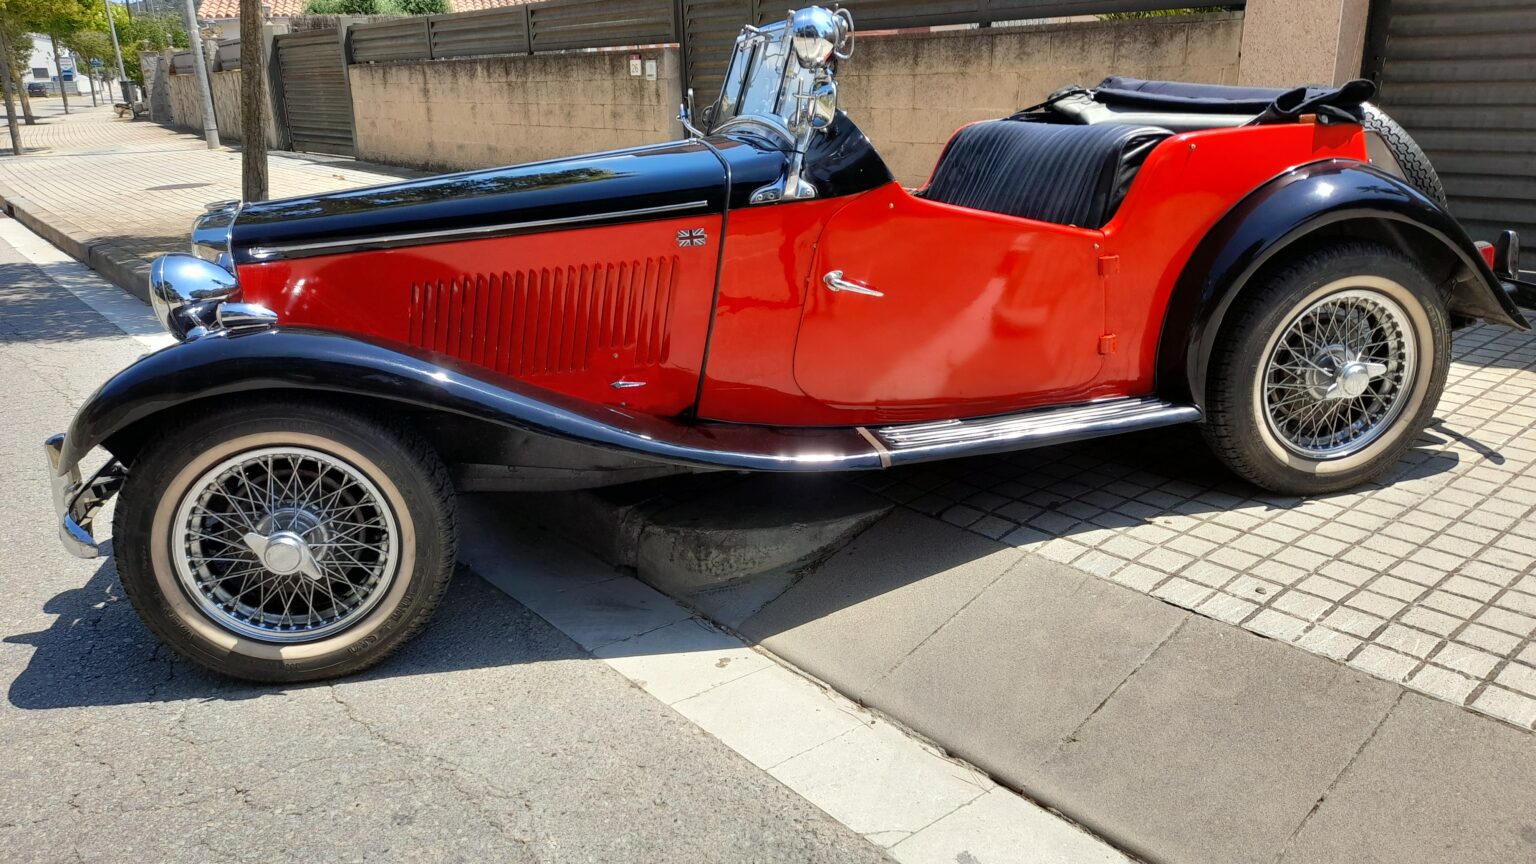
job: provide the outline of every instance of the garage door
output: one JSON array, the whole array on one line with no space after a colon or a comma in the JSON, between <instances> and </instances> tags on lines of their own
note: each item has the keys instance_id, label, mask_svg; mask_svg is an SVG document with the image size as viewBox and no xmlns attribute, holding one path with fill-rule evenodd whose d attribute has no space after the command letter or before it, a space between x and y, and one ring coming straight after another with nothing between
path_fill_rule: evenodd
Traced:
<instances>
[{"instance_id":1,"label":"garage door","mask_svg":"<svg viewBox=\"0 0 1536 864\"><path fill-rule=\"evenodd\" d=\"M354 148L351 106L343 54L336 29L298 32L276 36L274 42L282 89L282 106L293 150L352 155Z\"/></svg>"},{"instance_id":2,"label":"garage door","mask_svg":"<svg viewBox=\"0 0 1536 864\"><path fill-rule=\"evenodd\" d=\"M1530 242L1536 239L1536 3L1531 0L1375 0L1366 71L1380 84L1379 103L1415 136L1442 176L1453 210L1476 240L1492 240L1502 228L1516 228Z\"/></svg>"}]
</instances>

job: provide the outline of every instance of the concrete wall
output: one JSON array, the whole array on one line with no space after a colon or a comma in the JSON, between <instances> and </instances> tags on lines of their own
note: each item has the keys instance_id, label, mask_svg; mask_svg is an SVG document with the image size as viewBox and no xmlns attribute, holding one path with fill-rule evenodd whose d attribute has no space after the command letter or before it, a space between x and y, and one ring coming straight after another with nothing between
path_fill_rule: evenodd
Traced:
<instances>
[{"instance_id":1,"label":"concrete wall","mask_svg":"<svg viewBox=\"0 0 1536 864\"><path fill-rule=\"evenodd\" d=\"M1360 76L1370 0L1249 0L1246 10L1246 26L1242 41L1241 85L1283 87L1307 83L1338 84Z\"/></svg>"},{"instance_id":2,"label":"concrete wall","mask_svg":"<svg viewBox=\"0 0 1536 864\"><path fill-rule=\"evenodd\" d=\"M915 185L925 182L944 144L957 127L976 120L1004 116L1042 101L1053 91L1068 84L1094 85L1109 74L1215 83L1238 82L1244 18L1236 12L1215 15L1126 21L1095 21L1000 29L960 30L918 34L860 35L855 56L839 70L840 103L867 133L901 183Z\"/></svg>"},{"instance_id":3,"label":"concrete wall","mask_svg":"<svg viewBox=\"0 0 1536 864\"><path fill-rule=\"evenodd\" d=\"M357 156L364 160L443 170L507 164L671 140L682 136L675 117L681 97L680 59L675 47L632 51L610 51L354 65L349 68L354 109ZM629 75L629 57L635 53L658 67L655 81Z\"/></svg>"},{"instance_id":4,"label":"concrete wall","mask_svg":"<svg viewBox=\"0 0 1536 864\"><path fill-rule=\"evenodd\" d=\"M167 96L164 101L166 112L163 117L153 113L159 100L151 98L152 119L180 128L201 134L202 126L200 97L195 75L191 74L165 75L164 80ZM210 79L215 108L215 114L221 142L227 144L238 144L241 139L240 121L241 103L240 85L241 75L240 71L213 72Z\"/></svg>"}]
</instances>

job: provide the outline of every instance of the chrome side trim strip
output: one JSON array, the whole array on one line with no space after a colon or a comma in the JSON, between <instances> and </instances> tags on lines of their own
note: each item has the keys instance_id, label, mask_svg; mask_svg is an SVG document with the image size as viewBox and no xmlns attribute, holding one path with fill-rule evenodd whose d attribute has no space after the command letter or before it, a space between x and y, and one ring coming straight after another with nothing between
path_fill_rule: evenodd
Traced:
<instances>
[{"instance_id":1,"label":"chrome side trim strip","mask_svg":"<svg viewBox=\"0 0 1536 864\"><path fill-rule=\"evenodd\" d=\"M576 216L498 224L494 225L393 234L325 241L252 247L247 254L253 261L266 261L389 248L472 239L486 239L523 233L541 229L602 222L625 220L668 213L697 210L708 206L707 199L689 202Z\"/></svg>"},{"instance_id":2,"label":"chrome side trim strip","mask_svg":"<svg viewBox=\"0 0 1536 864\"><path fill-rule=\"evenodd\" d=\"M963 455L1010 451L1064 443L1112 434L1200 420L1201 412L1194 406L1173 404L1160 399L1147 397L1113 399L1070 406L1041 408L1016 414L968 420L951 420L883 427L871 431L887 449L892 464L922 461Z\"/></svg>"}]
</instances>

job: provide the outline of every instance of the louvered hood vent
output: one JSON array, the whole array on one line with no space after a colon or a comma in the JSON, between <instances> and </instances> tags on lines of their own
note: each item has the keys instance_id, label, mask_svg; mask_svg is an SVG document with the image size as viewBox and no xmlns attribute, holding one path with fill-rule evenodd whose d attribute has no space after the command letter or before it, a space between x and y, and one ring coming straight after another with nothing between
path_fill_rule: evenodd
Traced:
<instances>
[{"instance_id":1,"label":"louvered hood vent","mask_svg":"<svg viewBox=\"0 0 1536 864\"><path fill-rule=\"evenodd\" d=\"M677 265L675 256L624 262L467 275L456 279L413 282L411 289L408 328L410 343L519 378L587 371L602 355L619 353L618 363L639 366L659 365L667 356L669 319Z\"/></svg>"}]
</instances>

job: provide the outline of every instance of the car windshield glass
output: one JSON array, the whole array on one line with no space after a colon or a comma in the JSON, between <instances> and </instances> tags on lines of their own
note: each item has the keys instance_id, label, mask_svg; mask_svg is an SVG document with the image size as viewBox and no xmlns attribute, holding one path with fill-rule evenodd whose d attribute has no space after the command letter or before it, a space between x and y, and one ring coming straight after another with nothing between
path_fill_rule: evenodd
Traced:
<instances>
[{"instance_id":1,"label":"car windshield glass","mask_svg":"<svg viewBox=\"0 0 1536 864\"><path fill-rule=\"evenodd\" d=\"M713 120L714 125L737 117L752 116L774 116L785 122L794 107L794 85L803 73L789 50L786 23L780 22L759 29L738 39Z\"/></svg>"}]
</instances>

